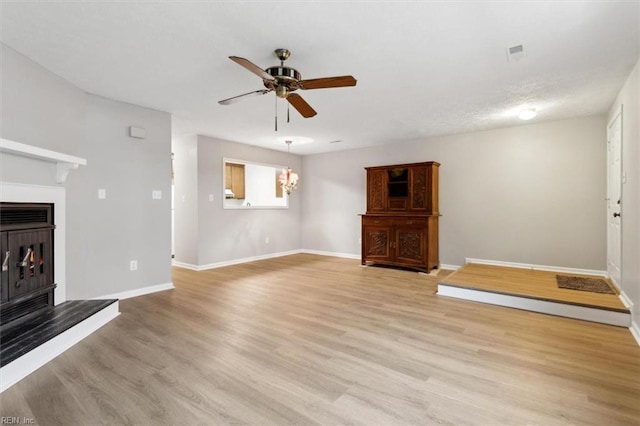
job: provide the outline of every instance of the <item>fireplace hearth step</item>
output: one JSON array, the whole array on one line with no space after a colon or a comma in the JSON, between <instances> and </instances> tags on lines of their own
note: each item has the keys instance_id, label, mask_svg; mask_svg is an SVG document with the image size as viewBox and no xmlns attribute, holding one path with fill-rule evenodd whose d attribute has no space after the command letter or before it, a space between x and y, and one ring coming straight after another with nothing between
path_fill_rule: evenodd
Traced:
<instances>
[{"instance_id":1,"label":"fireplace hearth step","mask_svg":"<svg viewBox=\"0 0 640 426\"><path fill-rule=\"evenodd\" d=\"M50 311L12 328L5 332L0 327L0 368L8 364L40 346L118 301L118 299L106 299L104 300L82 300L68 301L54 307Z\"/></svg>"}]
</instances>

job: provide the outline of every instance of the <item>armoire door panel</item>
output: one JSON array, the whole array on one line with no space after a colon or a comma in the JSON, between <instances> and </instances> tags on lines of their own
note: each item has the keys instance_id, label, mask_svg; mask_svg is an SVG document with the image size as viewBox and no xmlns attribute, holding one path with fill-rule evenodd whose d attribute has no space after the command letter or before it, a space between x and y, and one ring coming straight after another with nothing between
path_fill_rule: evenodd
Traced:
<instances>
[{"instance_id":1,"label":"armoire door panel","mask_svg":"<svg viewBox=\"0 0 640 426\"><path fill-rule=\"evenodd\" d=\"M364 229L364 248L366 259L377 259L379 260L390 259L391 255L390 250L390 244L391 238L390 228L386 227L370 226L366 226Z\"/></svg>"}]
</instances>

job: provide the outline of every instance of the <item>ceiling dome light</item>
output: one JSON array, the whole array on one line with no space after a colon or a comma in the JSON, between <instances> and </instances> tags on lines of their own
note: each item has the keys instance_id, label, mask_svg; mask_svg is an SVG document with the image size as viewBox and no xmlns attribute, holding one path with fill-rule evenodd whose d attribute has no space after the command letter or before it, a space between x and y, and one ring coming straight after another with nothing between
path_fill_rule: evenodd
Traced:
<instances>
[{"instance_id":1,"label":"ceiling dome light","mask_svg":"<svg viewBox=\"0 0 640 426\"><path fill-rule=\"evenodd\" d=\"M518 117L522 120L529 120L533 118L537 115L535 108L529 108L521 110L518 114Z\"/></svg>"}]
</instances>

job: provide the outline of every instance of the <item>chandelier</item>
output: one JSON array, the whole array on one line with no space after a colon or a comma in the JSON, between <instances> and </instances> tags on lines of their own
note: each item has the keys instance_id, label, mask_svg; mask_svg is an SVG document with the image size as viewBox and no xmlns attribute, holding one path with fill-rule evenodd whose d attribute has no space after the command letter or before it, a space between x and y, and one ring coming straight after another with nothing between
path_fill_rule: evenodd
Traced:
<instances>
[{"instance_id":1,"label":"chandelier","mask_svg":"<svg viewBox=\"0 0 640 426\"><path fill-rule=\"evenodd\" d=\"M297 184L299 179L297 173L294 173L287 165L287 168L282 170L282 174L279 175L279 182L282 188L288 196L294 190ZM288 148L287 152L290 153L290 146L292 142L291 140L284 141L286 142Z\"/></svg>"}]
</instances>

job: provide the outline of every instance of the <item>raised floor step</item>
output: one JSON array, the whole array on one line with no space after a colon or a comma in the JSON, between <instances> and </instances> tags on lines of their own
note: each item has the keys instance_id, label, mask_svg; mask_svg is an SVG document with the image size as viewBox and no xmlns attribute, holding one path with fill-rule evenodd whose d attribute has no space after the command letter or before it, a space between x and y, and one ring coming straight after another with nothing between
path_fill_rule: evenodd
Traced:
<instances>
[{"instance_id":1,"label":"raised floor step","mask_svg":"<svg viewBox=\"0 0 640 426\"><path fill-rule=\"evenodd\" d=\"M437 293L440 295L560 316L625 327L631 326L631 313L618 294L602 294L575 290L559 289L556 282L556 274L566 275L568 274L551 271L468 263L439 282Z\"/></svg>"}]
</instances>

